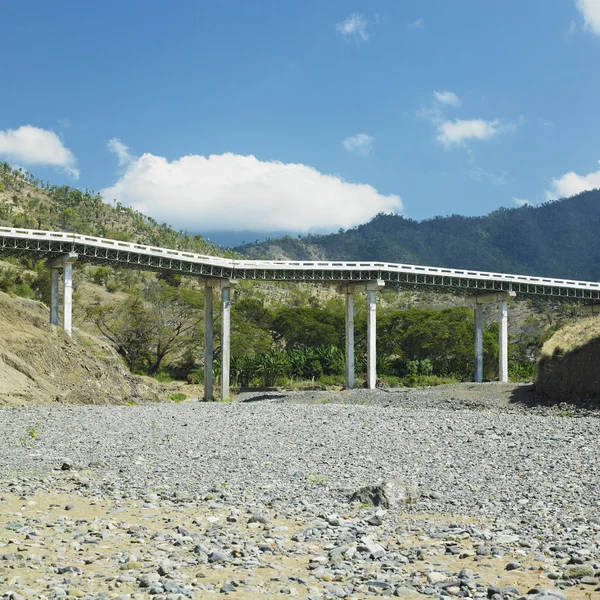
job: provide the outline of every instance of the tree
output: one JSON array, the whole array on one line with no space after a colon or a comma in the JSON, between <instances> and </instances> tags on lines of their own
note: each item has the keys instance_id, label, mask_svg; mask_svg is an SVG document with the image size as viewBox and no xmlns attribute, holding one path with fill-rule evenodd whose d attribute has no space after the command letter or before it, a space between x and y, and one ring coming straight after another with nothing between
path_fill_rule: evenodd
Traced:
<instances>
[{"instance_id":1,"label":"tree","mask_svg":"<svg viewBox=\"0 0 600 600\"><path fill-rule=\"evenodd\" d=\"M317 308L290 308L286 307L279 309L276 313L272 323L272 327L276 339L284 340L287 348L294 349L300 349L310 347L314 348L322 346L341 346L342 334L344 330L344 318L343 314Z\"/></svg>"},{"instance_id":2,"label":"tree","mask_svg":"<svg viewBox=\"0 0 600 600\"><path fill-rule=\"evenodd\" d=\"M198 340L199 336L198 328L202 318L199 294L187 289L177 289L159 281L153 280L146 285L145 289L134 293L123 302L109 305L96 305L88 308L87 315L105 337L111 341L132 371L142 371L152 375L158 372L166 356L177 351L182 351L187 345Z\"/></svg>"}]
</instances>

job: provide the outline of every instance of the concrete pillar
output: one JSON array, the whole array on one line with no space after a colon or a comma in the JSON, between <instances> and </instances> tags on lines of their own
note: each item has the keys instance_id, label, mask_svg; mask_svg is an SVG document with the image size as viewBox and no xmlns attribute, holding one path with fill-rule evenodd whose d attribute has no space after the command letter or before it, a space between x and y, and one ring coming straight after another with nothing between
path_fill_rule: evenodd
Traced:
<instances>
[{"instance_id":1,"label":"concrete pillar","mask_svg":"<svg viewBox=\"0 0 600 600\"><path fill-rule=\"evenodd\" d=\"M368 389L375 389L376 385L376 309L377 291L382 290L385 284L384 281L379 280L375 282L370 282L366 284L367 298L367 381Z\"/></svg>"},{"instance_id":2,"label":"concrete pillar","mask_svg":"<svg viewBox=\"0 0 600 600\"><path fill-rule=\"evenodd\" d=\"M77 260L78 256L76 253L69 253L53 260L51 264L51 300L50 315L51 323L58 324L58 269L63 268L63 327L66 333L70 336L72 335L72 321L73 265Z\"/></svg>"},{"instance_id":3,"label":"concrete pillar","mask_svg":"<svg viewBox=\"0 0 600 600\"><path fill-rule=\"evenodd\" d=\"M481 305L476 305L474 309L475 331L475 382L480 383L483 381L483 309Z\"/></svg>"},{"instance_id":4,"label":"concrete pillar","mask_svg":"<svg viewBox=\"0 0 600 600\"><path fill-rule=\"evenodd\" d=\"M475 325L476 329L475 340L476 367L475 371L475 381L479 382L478 374L482 372L482 358L480 368L479 363L479 358L482 354L482 351L478 349L482 343L482 316L478 316L478 311L481 311L481 305L491 303L500 304L499 351L499 381L504 382L508 382L508 320L507 303L515 299L516 295L515 291L506 291L502 292L493 292L479 295L474 298L475 302ZM478 341L478 335L481 336ZM481 331L480 335L477 331Z\"/></svg>"},{"instance_id":5,"label":"concrete pillar","mask_svg":"<svg viewBox=\"0 0 600 600\"><path fill-rule=\"evenodd\" d=\"M499 318L500 316L499 339L499 381L504 383L508 382L508 312L506 299L500 303L500 311Z\"/></svg>"},{"instance_id":6,"label":"concrete pillar","mask_svg":"<svg viewBox=\"0 0 600 600\"><path fill-rule=\"evenodd\" d=\"M338 291L346 295L346 382L347 388L352 389L354 385L354 303L353 293L367 292L368 300L367 311L367 385L369 389L375 389L376 380L376 292L384 288L385 282L381 280L367 282L343 284Z\"/></svg>"},{"instance_id":7,"label":"concrete pillar","mask_svg":"<svg viewBox=\"0 0 600 600\"><path fill-rule=\"evenodd\" d=\"M70 336L72 335L72 301L73 283L72 279L73 273L73 263L65 262L63 270L63 326L66 333Z\"/></svg>"},{"instance_id":8,"label":"concrete pillar","mask_svg":"<svg viewBox=\"0 0 600 600\"><path fill-rule=\"evenodd\" d=\"M50 324L58 326L59 322L59 273L58 269L51 266L50 268L51 272L50 306Z\"/></svg>"},{"instance_id":9,"label":"concrete pillar","mask_svg":"<svg viewBox=\"0 0 600 600\"><path fill-rule=\"evenodd\" d=\"M213 377L213 357L214 353L213 328L213 289L208 283L205 285L204 304L204 400L214 400Z\"/></svg>"},{"instance_id":10,"label":"concrete pillar","mask_svg":"<svg viewBox=\"0 0 600 600\"><path fill-rule=\"evenodd\" d=\"M221 345L221 398L224 400L229 398L230 392L230 310L231 288L223 286L221 290L222 302L222 322Z\"/></svg>"},{"instance_id":11,"label":"concrete pillar","mask_svg":"<svg viewBox=\"0 0 600 600\"><path fill-rule=\"evenodd\" d=\"M346 332L345 330L346 344L345 354L346 362L346 386L349 390L354 388L354 370L355 366L354 347L354 295L351 293L346 293Z\"/></svg>"},{"instance_id":12,"label":"concrete pillar","mask_svg":"<svg viewBox=\"0 0 600 600\"><path fill-rule=\"evenodd\" d=\"M230 309L231 289L236 285L237 281L232 279L224 279L208 278L204 280L205 286L204 331L205 352L204 357L204 400L214 400L214 384L212 374L214 355L213 296L213 287L221 290L222 329L221 338L221 399L228 399L230 391Z\"/></svg>"},{"instance_id":13,"label":"concrete pillar","mask_svg":"<svg viewBox=\"0 0 600 600\"><path fill-rule=\"evenodd\" d=\"M367 294L367 377L368 389L375 389L376 385L376 296L377 292L374 290L368 290Z\"/></svg>"}]
</instances>

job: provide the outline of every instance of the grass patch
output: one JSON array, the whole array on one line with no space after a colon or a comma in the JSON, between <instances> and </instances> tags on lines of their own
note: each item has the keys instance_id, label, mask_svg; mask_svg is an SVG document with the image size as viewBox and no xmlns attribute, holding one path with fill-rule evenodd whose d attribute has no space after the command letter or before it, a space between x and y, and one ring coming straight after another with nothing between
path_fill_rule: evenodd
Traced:
<instances>
[{"instance_id":1,"label":"grass patch","mask_svg":"<svg viewBox=\"0 0 600 600\"><path fill-rule=\"evenodd\" d=\"M183 393L172 393L167 397L169 401L176 402L174 403L179 403L184 401L188 398L187 394Z\"/></svg>"}]
</instances>

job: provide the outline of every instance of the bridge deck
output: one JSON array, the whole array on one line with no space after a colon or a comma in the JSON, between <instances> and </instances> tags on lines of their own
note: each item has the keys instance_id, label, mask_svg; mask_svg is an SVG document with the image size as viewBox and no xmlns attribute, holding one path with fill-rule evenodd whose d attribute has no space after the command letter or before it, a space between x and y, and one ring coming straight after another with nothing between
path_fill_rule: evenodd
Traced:
<instances>
[{"instance_id":1,"label":"bridge deck","mask_svg":"<svg viewBox=\"0 0 600 600\"><path fill-rule=\"evenodd\" d=\"M0 251L16 253L37 252L50 257L70 252L77 253L82 260L98 264L110 264L199 276L248 280L313 282L343 282L381 280L393 285L422 288L473 295L487 291L513 291L526 296L552 296L558 299L593 301L600 300L600 283L530 276L379 262L345 261L286 261L236 260L71 233L0 227Z\"/></svg>"}]
</instances>

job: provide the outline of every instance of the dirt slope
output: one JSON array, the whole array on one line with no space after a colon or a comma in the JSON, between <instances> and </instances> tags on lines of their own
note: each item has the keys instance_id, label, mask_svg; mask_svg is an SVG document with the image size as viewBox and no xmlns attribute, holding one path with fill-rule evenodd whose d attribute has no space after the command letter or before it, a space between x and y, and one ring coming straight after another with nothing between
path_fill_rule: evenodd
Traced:
<instances>
[{"instance_id":1,"label":"dirt slope","mask_svg":"<svg viewBox=\"0 0 600 600\"><path fill-rule=\"evenodd\" d=\"M13 404L18 405L56 402L102 404L159 400L161 396L160 386L151 379L133 376L127 371L119 357L108 344L77 329L72 340L62 330L49 324L48 309L40 303L0 293L0 405Z\"/></svg>"},{"instance_id":2,"label":"dirt slope","mask_svg":"<svg viewBox=\"0 0 600 600\"><path fill-rule=\"evenodd\" d=\"M536 387L538 391L553 399L566 401L580 399L600 399L600 317L596 316L580 321L575 324L562 328L544 344L538 364L537 382Z\"/></svg>"}]
</instances>

